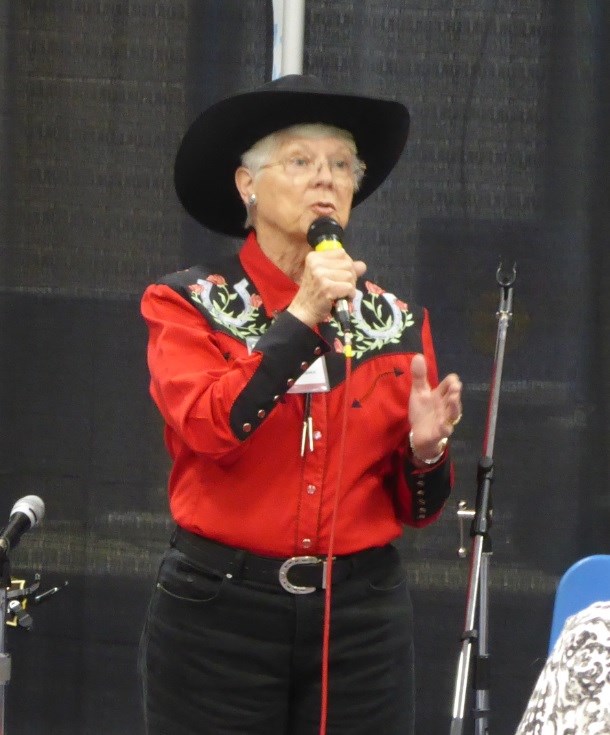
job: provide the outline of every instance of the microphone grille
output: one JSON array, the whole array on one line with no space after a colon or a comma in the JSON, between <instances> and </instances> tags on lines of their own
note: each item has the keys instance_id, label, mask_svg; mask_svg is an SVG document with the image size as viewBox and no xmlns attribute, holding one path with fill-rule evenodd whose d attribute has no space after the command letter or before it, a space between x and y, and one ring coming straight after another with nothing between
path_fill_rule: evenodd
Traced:
<instances>
[{"instance_id":1,"label":"microphone grille","mask_svg":"<svg viewBox=\"0 0 610 735\"><path fill-rule=\"evenodd\" d=\"M45 506L44 502L39 496L33 495L28 495L18 500L14 505L11 511L11 516L20 512L28 516L30 520L32 528L40 523L44 517L45 513Z\"/></svg>"},{"instance_id":2,"label":"microphone grille","mask_svg":"<svg viewBox=\"0 0 610 735\"><path fill-rule=\"evenodd\" d=\"M307 240L310 246L314 247L324 240L334 240L343 241L344 231L340 224L332 218L327 216L323 216L313 221L308 230L307 236Z\"/></svg>"}]
</instances>

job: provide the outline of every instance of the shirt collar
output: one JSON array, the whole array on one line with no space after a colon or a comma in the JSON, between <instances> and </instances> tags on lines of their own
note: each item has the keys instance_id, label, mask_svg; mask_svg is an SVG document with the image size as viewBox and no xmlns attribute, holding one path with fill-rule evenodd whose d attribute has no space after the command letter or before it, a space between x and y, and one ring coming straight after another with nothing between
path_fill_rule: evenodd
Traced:
<instances>
[{"instance_id":1,"label":"shirt collar","mask_svg":"<svg viewBox=\"0 0 610 735\"><path fill-rule=\"evenodd\" d=\"M277 267L265 254L258 243L255 232L251 231L248 235L239 253L240 262L254 284L262 300L267 316L272 317L278 312L284 310L292 301L298 290L298 284Z\"/></svg>"}]
</instances>

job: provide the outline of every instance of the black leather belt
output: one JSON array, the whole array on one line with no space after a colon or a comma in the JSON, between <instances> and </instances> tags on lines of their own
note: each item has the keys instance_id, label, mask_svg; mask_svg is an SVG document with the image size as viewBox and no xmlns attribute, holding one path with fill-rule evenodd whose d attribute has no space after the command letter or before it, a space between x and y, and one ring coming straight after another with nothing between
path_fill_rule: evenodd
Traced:
<instances>
[{"instance_id":1,"label":"black leather belt","mask_svg":"<svg viewBox=\"0 0 610 735\"><path fill-rule=\"evenodd\" d=\"M286 559L261 556L239 549L224 545L177 527L171 538L171 545L207 571L224 577L235 578L273 585L279 585L288 592L295 594L307 594L319 589L326 589L326 577L327 561L325 556L297 556ZM384 547L375 547L349 555L333 557L332 566L332 585L346 581L357 570L370 565L384 553Z\"/></svg>"}]
</instances>

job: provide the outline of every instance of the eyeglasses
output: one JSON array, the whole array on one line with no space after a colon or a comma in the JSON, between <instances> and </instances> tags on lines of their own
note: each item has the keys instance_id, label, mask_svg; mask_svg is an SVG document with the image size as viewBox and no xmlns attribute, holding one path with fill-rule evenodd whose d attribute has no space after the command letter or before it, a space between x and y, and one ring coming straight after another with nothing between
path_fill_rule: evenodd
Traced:
<instances>
[{"instance_id":1,"label":"eyeglasses","mask_svg":"<svg viewBox=\"0 0 610 735\"><path fill-rule=\"evenodd\" d=\"M283 166L286 175L296 180L301 180L312 177L319 172L325 162L334 180L341 184L352 184L357 188L366 170L366 165L356 157L348 154L324 157L316 157L303 153L298 153L286 157L278 161L263 165L261 169L279 166Z\"/></svg>"}]
</instances>

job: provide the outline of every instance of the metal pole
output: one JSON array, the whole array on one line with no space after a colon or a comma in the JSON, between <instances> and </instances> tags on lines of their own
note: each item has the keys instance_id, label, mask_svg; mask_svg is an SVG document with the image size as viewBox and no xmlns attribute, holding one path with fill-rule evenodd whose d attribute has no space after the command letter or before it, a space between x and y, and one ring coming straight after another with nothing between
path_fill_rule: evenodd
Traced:
<instances>
[{"instance_id":1,"label":"metal pole","mask_svg":"<svg viewBox=\"0 0 610 735\"><path fill-rule=\"evenodd\" d=\"M304 34L305 0L284 0L283 36L282 49L282 74L302 74L303 68L303 44Z\"/></svg>"},{"instance_id":2,"label":"metal pole","mask_svg":"<svg viewBox=\"0 0 610 735\"><path fill-rule=\"evenodd\" d=\"M273 0L274 34L273 68L272 75L273 79L290 74L303 74L303 55L305 8L305 0Z\"/></svg>"},{"instance_id":3,"label":"metal pole","mask_svg":"<svg viewBox=\"0 0 610 735\"><path fill-rule=\"evenodd\" d=\"M510 273L503 273L501 264L496 273L497 283L502 287L497 316L499 320L482 457L479 462L477 484L477 497L471 533L473 540L464 629L462 636L462 645L457 669L450 735L461 735L463 730L465 707L473 645L477 646L477 652L474 688L476 693L474 713L476 735L487 735L489 714L488 596L488 565L491 552L491 541L488 533L491 522L491 484L493 477L493 452L506 338L508 325L512 316L512 297L516 271L515 265ZM475 625L477 618L477 601L479 602L478 619L478 630Z\"/></svg>"}]
</instances>

